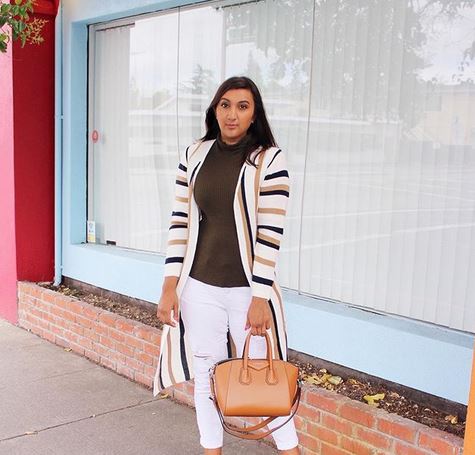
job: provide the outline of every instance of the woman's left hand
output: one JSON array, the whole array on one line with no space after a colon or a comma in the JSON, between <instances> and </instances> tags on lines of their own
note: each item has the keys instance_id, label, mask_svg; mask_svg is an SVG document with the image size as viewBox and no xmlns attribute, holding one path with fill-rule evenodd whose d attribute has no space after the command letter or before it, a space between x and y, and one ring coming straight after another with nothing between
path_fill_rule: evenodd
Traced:
<instances>
[{"instance_id":1,"label":"woman's left hand","mask_svg":"<svg viewBox=\"0 0 475 455\"><path fill-rule=\"evenodd\" d=\"M264 336L266 330L270 328L271 324L272 317L268 302L265 298L253 297L247 313L247 319L246 323L245 330L251 328L252 335Z\"/></svg>"}]
</instances>

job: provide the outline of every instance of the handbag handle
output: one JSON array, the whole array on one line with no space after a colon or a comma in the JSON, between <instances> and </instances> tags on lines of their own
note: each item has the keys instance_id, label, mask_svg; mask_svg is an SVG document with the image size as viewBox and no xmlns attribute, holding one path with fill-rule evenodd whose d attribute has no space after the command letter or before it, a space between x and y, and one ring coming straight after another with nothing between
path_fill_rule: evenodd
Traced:
<instances>
[{"instance_id":1,"label":"handbag handle","mask_svg":"<svg viewBox=\"0 0 475 455\"><path fill-rule=\"evenodd\" d=\"M220 420L224 430L231 435L250 440L256 440L264 438L280 428L290 421L295 415L299 405L301 394L301 390L300 381L297 381L297 389L293 400L289 417L280 425L272 429L259 433L251 433L266 426L279 417L268 417L258 424L244 428L232 427L225 422L222 412L217 402L216 395L215 385L213 376L211 374L210 378L212 395L210 398L213 402L216 408ZM250 376L248 366L251 332L249 332L246 338L243 351L243 366L241 375L241 379L247 379L246 382L250 383ZM273 363L272 347L269 335L264 331L267 347L267 359L269 363L269 368L268 383L272 378L273 384L277 382L275 375Z\"/></svg>"},{"instance_id":2,"label":"handbag handle","mask_svg":"<svg viewBox=\"0 0 475 455\"><path fill-rule=\"evenodd\" d=\"M217 403L217 400L214 400L210 397L214 403L220 420L224 430L231 435L244 439L253 440L258 440L266 437L286 424L295 416L300 402L301 390L300 384L298 384L297 390L292 405L292 410L288 418L280 425L272 429L259 433L250 433L266 426L279 417L270 417L255 425L254 426L242 428L232 427L225 422L224 417ZM214 385L214 381L212 381L213 387Z\"/></svg>"},{"instance_id":3,"label":"handbag handle","mask_svg":"<svg viewBox=\"0 0 475 455\"><path fill-rule=\"evenodd\" d=\"M241 375L241 381L246 384L250 383L250 375L248 365L249 358L250 340L252 335L250 330L246 337L244 345L243 354L243 367ZM274 369L273 360L273 353L270 338L267 332L264 332L267 348L267 359L269 363L269 369L267 375L267 379L270 384L276 384L277 380Z\"/></svg>"}]
</instances>

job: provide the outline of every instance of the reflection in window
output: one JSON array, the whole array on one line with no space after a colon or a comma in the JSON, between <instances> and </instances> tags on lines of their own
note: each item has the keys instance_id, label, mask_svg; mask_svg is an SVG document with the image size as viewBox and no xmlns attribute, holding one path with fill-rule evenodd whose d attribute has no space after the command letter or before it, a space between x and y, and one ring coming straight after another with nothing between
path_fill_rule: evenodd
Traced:
<instances>
[{"instance_id":1,"label":"reflection in window","mask_svg":"<svg viewBox=\"0 0 475 455\"><path fill-rule=\"evenodd\" d=\"M203 135L204 113L219 83L229 76L242 74L252 77L261 89L276 138L286 154L293 183L285 237L279 265L280 281L287 287L322 298L432 322L463 330L475 331L475 309L468 305L475 295L475 285L467 279L475 273L475 65L475 5L455 0L408 2L398 0L324 1L300 0L264 0L259 2L231 4L207 3L137 19L132 27L100 26L90 32L95 40L90 128L99 131L99 141L89 143L89 219L96 221L99 242L116 241L117 246L164 253L172 199L174 175L178 152Z\"/></svg>"}]
</instances>

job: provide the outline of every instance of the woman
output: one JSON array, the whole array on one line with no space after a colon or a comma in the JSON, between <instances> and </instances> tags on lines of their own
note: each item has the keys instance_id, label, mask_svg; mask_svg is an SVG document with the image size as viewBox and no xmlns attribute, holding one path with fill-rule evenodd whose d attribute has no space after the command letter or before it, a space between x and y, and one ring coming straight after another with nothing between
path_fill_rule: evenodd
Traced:
<instances>
[{"instance_id":1,"label":"woman","mask_svg":"<svg viewBox=\"0 0 475 455\"><path fill-rule=\"evenodd\" d=\"M261 96L255 84L247 77L232 77L221 84L206 112L206 134L199 142L190 146L180 161L176 182L176 195L169 235L163 287L157 311L158 318L165 324L158 367L153 392L195 377L195 404L201 444L205 454L222 454L223 432L216 410L210 398L209 368L218 361L241 354L247 332L260 336L252 339L250 357L263 358L267 350L263 333L270 328L275 356L286 359L286 337L280 289L275 281L275 267L282 234L289 191L287 170L282 152L277 147L267 120ZM294 424L292 420L272 434L281 454L298 454L298 442ZM284 417L273 420L271 427L278 426Z\"/></svg>"}]
</instances>

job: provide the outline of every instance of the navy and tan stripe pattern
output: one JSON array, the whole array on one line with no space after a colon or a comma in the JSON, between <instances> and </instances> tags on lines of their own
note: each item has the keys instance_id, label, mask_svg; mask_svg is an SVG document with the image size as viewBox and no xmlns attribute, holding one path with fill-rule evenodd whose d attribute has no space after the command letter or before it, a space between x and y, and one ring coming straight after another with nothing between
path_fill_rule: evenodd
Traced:
<instances>
[{"instance_id":1,"label":"navy and tan stripe pattern","mask_svg":"<svg viewBox=\"0 0 475 455\"><path fill-rule=\"evenodd\" d=\"M260 186L257 211L257 235L255 247L255 255L252 273L253 277L252 287L254 296L270 299L272 287L275 277L275 266L283 232L286 211L289 194L289 177L283 153L279 150L273 152L266 170L264 178Z\"/></svg>"},{"instance_id":2,"label":"navy and tan stripe pattern","mask_svg":"<svg viewBox=\"0 0 475 455\"><path fill-rule=\"evenodd\" d=\"M168 243L165 262L166 270L165 275L179 276L186 250L188 238L188 206L189 194L186 163L180 160L177 171L175 182L175 199L172 212L169 230Z\"/></svg>"},{"instance_id":3,"label":"navy and tan stripe pattern","mask_svg":"<svg viewBox=\"0 0 475 455\"><path fill-rule=\"evenodd\" d=\"M281 150L273 147L258 155L258 168L246 163L242 167L238 181L233 205L240 252L244 270L254 296L269 300L272 315L271 338L275 357L283 359L287 358L287 345L284 315L281 292L275 277L275 269L283 232L286 209L289 195L289 178L284 155ZM192 265L198 237L199 217L199 210L193 196L193 184L204 160L214 141L196 143L188 148L179 164L175 181L175 200L171 218L165 264L165 276L178 276L177 295L180 297ZM186 332L180 317L177 327L164 326L159 361L154 383L154 394L171 385L193 378L192 363L192 352L188 345ZM228 345L234 344L230 339Z\"/></svg>"}]
</instances>

